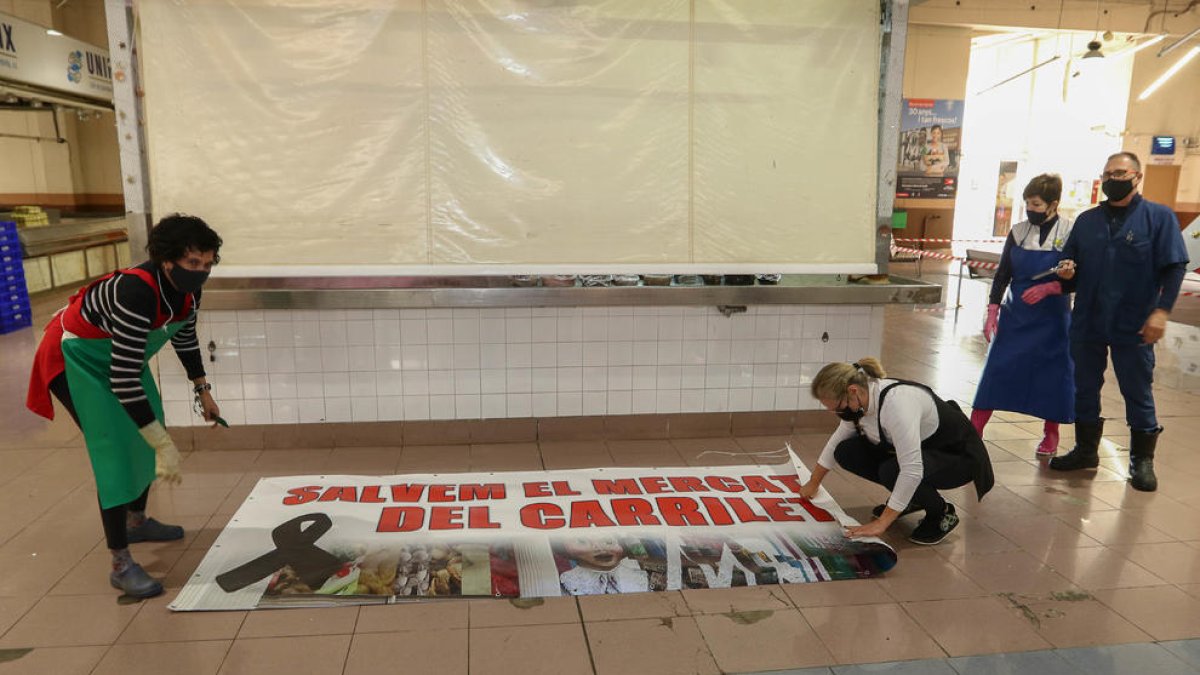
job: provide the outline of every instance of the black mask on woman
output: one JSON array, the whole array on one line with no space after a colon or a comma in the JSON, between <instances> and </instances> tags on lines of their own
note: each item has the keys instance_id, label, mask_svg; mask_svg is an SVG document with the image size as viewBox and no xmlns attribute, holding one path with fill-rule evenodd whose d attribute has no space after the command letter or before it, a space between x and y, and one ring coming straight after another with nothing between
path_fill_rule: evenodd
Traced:
<instances>
[{"instance_id":1,"label":"black mask on woman","mask_svg":"<svg viewBox=\"0 0 1200 675\"><path fill-rule=\"evenodd\" d=\"M1102 186L1103 191L1110 201L1120 201L1124 199L1134 190L1133 180L1119 180L1110 178L1103 181Z\"/></svg>"},{"instance_id":2,"label":"black mask on woman","mask_svg":"<svg viewBox=\"0 0 1200 675\"><path fill-rule=\"evenodd\" d=\"M839 418L845 421L855 423L860 421L865 414L865 410L861 408L854 410L848 408L835 410L835 413Z\"/></svg>"},{"instance_id":3,"label":"black mask on woman","mask_svg":"<svg viewBox=\"0 0 1200 675\"><path fill-rule=\"evenodd\" d=\"M188 270L176 264L168 272L171 281L179 291L186 293L191 293L200 289L210 275L210 271L196 271Z\"/></svg>"},{"instance_id":4,"label":"black mask on woman","mask_svg":"<svg viewBox=\"0 0 1200 675\"><path fill-rule=\"evenodd\" d=\"M836 409L835 414L841 419L848 422L856 423L860 421L865 414L865 410L861 405L856 410L849 408L849 401L847 397L846 407Z\"/></svg>"},{"instance_id":5,"label":"black mask on woman","mask_svg":"<svg viewBox=\"0 0 1200 675\"><path fill-rule=\"evenodd\" d=\"M1035 226L1041 226L1048 220L1049 214L1048 212L1027 211L1026 213L1028 221Z\"/></svg>"}]
</instances>

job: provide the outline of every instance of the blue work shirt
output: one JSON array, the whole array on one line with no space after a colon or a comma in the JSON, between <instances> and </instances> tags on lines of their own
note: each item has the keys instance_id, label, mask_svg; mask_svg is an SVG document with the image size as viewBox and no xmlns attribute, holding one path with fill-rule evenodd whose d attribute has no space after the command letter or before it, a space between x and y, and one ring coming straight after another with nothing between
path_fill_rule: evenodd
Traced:
<instances>
[{"instance_id":1,"label":"blue work shirt","mask_svg":"<svg viewBox=\"0 0 1200 675\"><path fill-rule=\"evenodd\" d=\"M1139 333L1151 312L1156 308L1161 291L1161 277L1165 268L1187 262L1188 256L1177 218L1166 206L1148 201L1137 194L1126 208L1124 223L1114 233L1109 226L1110 213L1103 204L1080 214L1063 249L1061 258L1076 261L1076 277L1063 288L1073 288L1076 295L1071 319L1070 336L1073 341L1096 342L1111 344L1140 344L1142 339Z\"/></svg>"}]
</instances>

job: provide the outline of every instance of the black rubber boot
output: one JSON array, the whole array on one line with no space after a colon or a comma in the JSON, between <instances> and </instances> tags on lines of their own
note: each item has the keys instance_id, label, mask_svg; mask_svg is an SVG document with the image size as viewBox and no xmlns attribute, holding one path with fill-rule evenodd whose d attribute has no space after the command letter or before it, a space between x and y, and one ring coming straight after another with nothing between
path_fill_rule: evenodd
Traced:
<instances>
[{"instance_id":1,"label":"black rubber boot","mask_svg":"<svg viewBox=\"0 0 1200 675\"><path fill-rule=\"evenodd\" d=\"M1153 462L1158 436L1163 431L1160 427L1152 432L1145 432L1131 431L1130 466L1129 470L1131 486L1136 490L1148 492L1157 491L1157 480L1153 466Z\"/></svg>"},{"instance_id":2,"label":"black rubber boot","mask_svg":"<svg viewBox=\"0 0 1200 675\"><path fill-rule=\"evenodd\" d=\"M1099 421L1087 423L1075 422L1075 428L1076 438L1074 447L1068 454L1051 459L1048 465L1050 469L1058 471L1073 471L1083 469L1097 468L1099 463L1098 452L1099 443L1103 433L1104 421L1102 417Z\"/></svg>"}]
</instances>

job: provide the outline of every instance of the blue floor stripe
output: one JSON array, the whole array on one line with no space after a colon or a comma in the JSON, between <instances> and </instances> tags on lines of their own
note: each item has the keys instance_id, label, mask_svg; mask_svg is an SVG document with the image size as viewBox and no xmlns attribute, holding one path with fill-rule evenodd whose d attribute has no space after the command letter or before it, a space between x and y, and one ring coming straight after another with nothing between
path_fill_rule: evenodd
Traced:
<instances>
[{"instance_id":1,"label":"blue floor stripe","mask_svg":"<svg viewBox=\"0 0 1200 675\"><path fill-rule=\"evenodd\" d=\"M890 675L1012 675L1034 673L1041 675L1126 675L1130 673L1141 675L1171 675L1200 674L1200 639L1156 643L1143 643L984 655L950 658L755 672L740 675L864 675L878 673Z\"/></svg>"}]
</instances>

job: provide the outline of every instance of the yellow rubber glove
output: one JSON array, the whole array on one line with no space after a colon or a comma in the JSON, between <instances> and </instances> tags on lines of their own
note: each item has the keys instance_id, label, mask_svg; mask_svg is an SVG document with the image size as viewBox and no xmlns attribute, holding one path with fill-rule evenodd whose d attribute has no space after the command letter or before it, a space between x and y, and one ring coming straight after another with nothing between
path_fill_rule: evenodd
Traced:
<instances>
[{"instance_id":1,"label":"yellow rubber glove","mask_svg":"<svg viewBox=\"0 0 1200 675\"><path fill-rule=\"evenodd\" d=\"M171 484L180 484L182 480L180 464L181 460L179 450L162 424L157 420L139 429L140 434L155 451L156 459L156 476L165 482Z\"/></svg>"}]
</instances>

